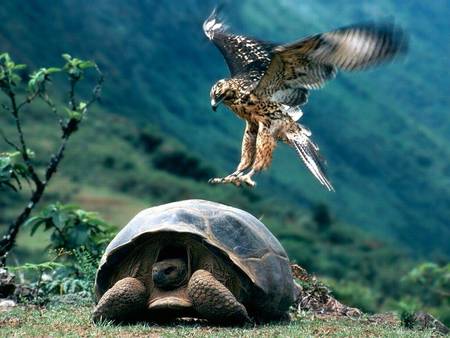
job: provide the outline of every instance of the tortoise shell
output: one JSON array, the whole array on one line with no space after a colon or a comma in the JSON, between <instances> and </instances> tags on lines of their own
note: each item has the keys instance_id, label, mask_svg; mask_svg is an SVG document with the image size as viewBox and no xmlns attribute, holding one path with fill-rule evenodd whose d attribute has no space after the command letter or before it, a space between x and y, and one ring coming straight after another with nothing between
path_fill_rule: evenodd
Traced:
<instances>
[{"instance_id":1,"label":"tortoise shell","mask_svg":"<svg viewBox=\"0 0 450 338\"><path fill-rule=\"evenodd\" d=\"M257 300L255 307L259 308L263 307L266 312L269 306L275 312L282 313L287 311L294 301L294 285L288 257L285 251L279 242L263 223L249 213L239 209L218 203L204 200L185 200L146 209L138 213L116 236L107 247L98 267L95 285L97 300L111 287L111 276L114 270L120 263L135 247L140 237L156 235L161 232L171 233L174 237L180 234L188 234L193 235L210 246L219 250L224 256L228 257L230 262L247 276L254 291L254 295Z\"/></svg>"}]
</instances>

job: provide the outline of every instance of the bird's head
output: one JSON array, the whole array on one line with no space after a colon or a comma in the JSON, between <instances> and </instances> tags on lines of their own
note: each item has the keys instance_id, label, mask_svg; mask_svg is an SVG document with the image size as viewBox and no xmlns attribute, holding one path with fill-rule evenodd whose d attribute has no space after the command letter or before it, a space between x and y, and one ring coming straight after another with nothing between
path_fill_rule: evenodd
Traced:
<instances>
[{"instance_id":1,"label":"bird's head","mask_svg":"<svg viewBox=\"0 0 450 338\"><path fill-rule=\"evenodd\" d=\"M231 104L237 97L237 92L236 87L232 81L226 79L222 79L217 82L214 85L211 89L210 95L211 99L211 106L214 112L220 103Z\"/></svg>"}]
</instances>

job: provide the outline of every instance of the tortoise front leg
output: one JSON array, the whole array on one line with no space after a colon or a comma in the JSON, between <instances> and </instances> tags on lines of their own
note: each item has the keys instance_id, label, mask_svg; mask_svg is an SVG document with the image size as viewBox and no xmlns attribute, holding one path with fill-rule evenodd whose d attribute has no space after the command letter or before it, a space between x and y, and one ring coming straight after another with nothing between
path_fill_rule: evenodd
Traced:
<instances>
[{"instance_id":1,"label":"tortoise front leg","mask_svg":"<svg viewBox=\"0 0 450 338\"><path fill-rule=\"evenodd\" d=\"M188 285L188 294L192 301L194 309L204 318L208 319L210 321L223 324L241 324L250 321L250 319L245 308L224 285L214 278L214 276L209 272L205 270L197 270L192 275Z\"/></svg>"},{"instance_id":2,"label":"tortoise front leg","mask_svg":"<svg viewBox=\"0 0 450 338\"><path fill-rule=\"evenodd\" d=\"M110 320L119 322L126 321L134 321L139 319L143 319L143 315L145 312L148 298L147 291L143 283L137 279L132 277L127 277L118 281L102 296L94 310L93 315L94 322L97 322L101 320Z\"/></svg>"}]
</instances>

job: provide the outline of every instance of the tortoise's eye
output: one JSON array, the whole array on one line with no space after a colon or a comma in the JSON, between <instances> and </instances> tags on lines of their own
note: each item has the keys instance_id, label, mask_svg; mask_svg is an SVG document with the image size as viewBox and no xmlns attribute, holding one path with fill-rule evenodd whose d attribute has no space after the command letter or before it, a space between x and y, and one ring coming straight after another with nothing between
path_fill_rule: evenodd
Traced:
<instances>
[{"instance_id":1,"label":"tortoise's eye","mask_svg":"<svg viewBox=\"0 0 450 338\"><path fill-rule=\"evenodd\" d=\"M175 267L171 266L172 267L167 267L169 268L165 269L164 273L167 275L168 275L174 271L175 271Z\"/></svg>"}]
</instances>

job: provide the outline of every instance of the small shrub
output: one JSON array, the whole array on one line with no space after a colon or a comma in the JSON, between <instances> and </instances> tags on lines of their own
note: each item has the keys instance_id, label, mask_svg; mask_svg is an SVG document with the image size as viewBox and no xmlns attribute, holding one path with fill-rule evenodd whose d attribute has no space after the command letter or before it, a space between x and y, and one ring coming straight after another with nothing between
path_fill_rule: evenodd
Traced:
<instances>
[{"instance_id":1,"label":"small shrub","mask_svg":"<svg viewBox=\"0 0 450 338\"><path fill-rule=\"evenodd\" d=\"M316 205L313 211L313 218L319 230L323 230L329 228L333 222L328 206L322 203Z\"/></svg>"},{"instance_id":2,"label":"small shrub","mask_svg":"<svg viewBox=\"0 0 450 338\"><path fill-rule=\"evenodd\" d=\"M440 265L430 262L425 262L415 267L401 279L402 293L415 301L416 304L422 304L421 310L425 309L437 317L447 325L450 325L450 264Z\"/></svg>"},{"instance_id":3,"label":"small shrub","mask_svg":"<svg viewBox=\"0 0 450 338\"><path fill-rule=\"evenodd\" d=\"M145 152L150 153L152 153L162 144L163 140L161 136L155 134L155 131L148 128L145 128L140 132L139 137L139 142L142 146Z\"/></svg>"},{"instance_id":4,"label":"small shrub","mask_svg":"<svg viewBox=\"0 0 450 338\"><path fill-rule=\"evenodd\" d=\"M55 67L41 68L29 74L29 81L25 85L20 82L26 77L23 71L27 66L23 64L17 64L8 53L0 53L0 93L2 101L2 112L6 112L15 122L16 139L10 139L0 127L0 137L12 151L0 153L0 191L6 187L16 191L22 188L21 180L27 181L31 192L28 201L9 226L6 232L0 239L0 266L5 266L8 255L14 245L18 234L30 216L32 211L45 194L48 183L56 172L63 158L67 144L72 135L78 131L81 123L87 116L89 107L99 99L103 80L103 76L95 62L78 59L66 54L61 55L66 63L60 68ZM56 118L60 135L60 143L48 160L34 158L34 153L29 147L28 139L23 131L23 119L24 107L34 104L38 99L47 106L48 112ZM56 104L50 96L48 89L52 82L52 77L59 73L68 78L68 102L64 104ZM93 69L97 75L97 84L93 87L91 98L87 100L79 99L76 93L77 84L83 79L89 69ZM41 165L46 168L43 174L40 169Z\"/></svg>"},{"instance_id":5,"label":"small shrub","mask_svg":"<svg viewBox=\"0 0 450 338\"><path fill-rule=\"evenodd\" d=\"M82 210L73 205L64 205L59 203L55 203L44 209L40 214L29 219L25 225L30 228L32 236L37 229L41 228L45 231L51 231L50 244L50 248L56 250L62 250L70 252L76 252L82 248L96 259L100 258L105 246L113 237L114 227L99 218L96 213Z\"/></svg>"},{"instance_id":6,"label":"small shrub","mask_svg":"<svg viewBox=\"0 0 450 338\"><path fill-rule=\"evenodd\" d=\"M29 301L39 305L46 304L53 300L55 296L78 295L70 298L65 297L63 302L70 302L92 300L93 296L93 286L99 260L107 244L112 239L113 227L101 219L94 213L85 211L73 206L56 203L47 207L37 216L30 218L26 226L30 227L33 234L41 226L45 231L52 231L49 248L55 257L52 261L38 264L32 264L28 263L17 267L11 267L10 270L25 272L29 281L25 286L32 291L27 299L21 301Z\"/></svg>"},{"instance_id":7,"label":"small shrub","mask_svg":"<svg viewBox=\"0 0 450 338\"><path fill-rule=\"evenodd\" d=\"M404 300L398 303L398 311L400 315L400 319L403 326L407 328L411 329L414 327L415 323L415 315L418 308L418 304L413 300L411 299L407 299L409 300Z\"/></svg>"},{"instance_id":8,"label":"small shrub","mask_svg":"<svg viewBox=\"0 0 450 338\"><path fill-rule=\"evenodd\" d=\"M22 292L19 291L17 295L18 300L24 302L24 301L29 302L40 305L48 301L48 296L45 290L44 284L47 279L45 274L50 272L65 265L57 262L51 261L47 262L39 263L40 264L25 263L24 265L12 267L9 267L8 270L21 272L28 275L32 278L33 282L29 283L26 287L22 287Z\"/></svg>"}]
</instances>

